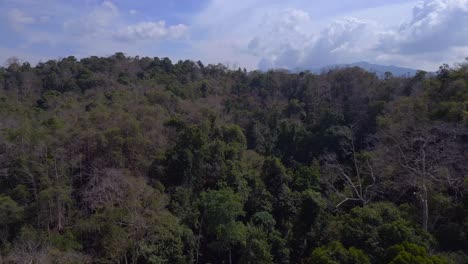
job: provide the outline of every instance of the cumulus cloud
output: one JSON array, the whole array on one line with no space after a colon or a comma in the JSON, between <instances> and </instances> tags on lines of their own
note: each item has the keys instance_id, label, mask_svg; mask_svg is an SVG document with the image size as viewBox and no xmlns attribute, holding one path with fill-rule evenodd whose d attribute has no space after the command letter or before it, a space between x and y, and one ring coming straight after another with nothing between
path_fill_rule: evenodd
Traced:
<instances>
[{"instance_id":1,"label":"cumulus cloud","mask_svg":"<svg viewBox=\"0 0 468 264\"><path fill-rule=\"evenodd\" d=\"M370 21L350 17L335 21L322 31L313 43L309 46L305 52L306 56L299 64L300 67L319 67L325 64L331 64L355 62L357 60L362 60L362 57L372 57L371 51L377 43L379 32L381 29L379 25Z\"/></svg>"},{"instance_id":2,"label":"cumulus cloud","mask_svg":"<svg viewBox=\"0 0 468 264\"><path fill-rule=\"evenodd\" d=\"M188 26L181 24L166 26L166 21L159 21L155 22L144 22L133 25L127 26L114 35L119 40L131 41L138 40L151 40L172 39L176 39L185 36L188 30Z\"/></svg>"},{"instance_id":3,"label":"cumulus cloud","mask_svg":"<svg viewBox=\"0 0 468 264\"><path fill-rule=\"evenodd\" d=\"M8 20L13 28L17 30L24 28L25 25L32 24L36 21L34 17L30 16L22 11L17 9L13 9L8 12L7 17Z\"/></svg>"},{"instance_id":4,"label":"cumulus cloud","mask_svg":"<svg viewBox=\"0 0 468 264\"><path fill-rule=\"evenodd\" d=\"M414 0L337 0L317 1L295 0L288 1L270 0L210 0L201 9L182 17L166 16L152 16L151 11L137 9L139 6L118 5L122 2L109 0L91 1L81 5L68 1L50 0L46 1L12 0L0 7L4 13L5 27L16 29L14 33L21 37L23 48L31 51L32 44L38 50L44 50L53 56L76 55L108 55L115 51L122 51L132 54L148 55L159 54L176 58L188 58L211 63L223 62L253 69L259 68L304 68L313 69L332 64L354 62L363 60L381 64L392 64L434 71L442 63L450 63L462 61L468 54L468 0L423 0L418 3ZM177 45L171 45L174 40L178 41Z\"/></svg>"},{"instance_id":5,"label":"cumulus cloud","mask_svg":"<svg viewBox=\"0 0 468 264\"><path fill-rule=\"evenodd\" d=\"M406 22L395 28L389 28L373 20L351 17L338 19L332 22L321 31L312 33L308 29L313 27L314 21L308 13L302 10L294 10L288 9L271 16L265 16L266 21L261 24L265 30L252 38L248 46L251 53L260 57L259 68L313 68L340 63L347 63L363 60L380 63L393 63L412 67L435 68L444 60L461 61L466 55L461 53L468 47L468 27L463 25L468 25L468 0L426 0L418 3L413 9L412 15Z\"/></svg>"},{"instance_id":6,"label":"cumulus cloud","mask_svg":"<svg viewBox=\"0 0 468 264\"><path fill-rule=\"evenodd\" d=\"M188 56L180 57L183 51L174 49L171 45L173 40L186 40L189 33L189 27L181 22L175 23L167 21L173 17L160 14L156 15L151 11L135 9L139 5L132 6L116 1L109 0L89 1L80 4L74 1L49 0L45 1L19 0L12 0L0 6L0 13L5 14L1 19L6 23L0 24L0 33L10 33L14 29L13 35L10 39L13 44L7 43L0 44L0 60L13 56L29 59L32 62L36 62L40 59L52 59L72 55L79 57L84 57L92 55L107 56L120 51L132 56L138 55L147 56L168 56L175 60L188 58ZM184 45L189 46L187 40Z\"/></svg>"},{"instance_id":7,"label":"cumulus cloud","mask_svg":"<svg viewBox=\"0 0 468 264\"><path fill-rule=\"evenodd\" d=\"M410 21L402 25L399 29L389 32L383 36L380 45L381 49L390 53L403 54L408 54L434 52L440 52L452 47L464 46L468 45L468 28L464 25L468 25L468 0L434 0L420 2L413 10L413 17Z\"/></svg>"},{"instance_id":8,"label":"cumulus cloud","mask_svg":"<svg viewBox=\"0 0 468 264\"><path fill-rule=\"evenodd\" d=\"M130 24L125 21L124 16L116 5L109 1L105 1L100 5L96 7L87 15L68 21L64 23L64 29L69 32L81 37L100 38L101 42L110 41L134 42L148 40L165 40L181 38L186 35L188 31L188 27L183 24L167 25L164 20L145 22L141 22L134 24ZM129 15L136 14L136 10L130 10Z\"/></svg>"},{"instance_id":9,"label":"cumulus cloud","mask_svg":"<svg viewBox=\"0 0 468 264\"><path fill-rule=\"evenodd\" d=\"M376 33L378 28L377 24L372 22L351 17L337 20L318 33L313 34L308 29L312 28L313 22L308 13L302 10L287 9L273 16L266 16L267 21L273 17L273 21L265 22L267 30L262 34L253 38L249 44L249 49L252 53L261 57L259 67L263 69L270 68L312 68L334 63L350 61L371 50L377 43L378 38Z\"/></svg>"},{"instance_id":10,"label":"cumulus cloud","mask_svg":"<svg viewBox=\"0 0 468 264\"><path fill-rule=\"evenodd\" d=\"M256 55L262 56L275 61L279 53L286 49L299 52L311 41L311 35L307 29L312 23L311 19L308 13L297 9L288 9L278 12L266 14L263 21L258 28L264 29L248 43L248 47L250 51Z\"/></svg>"}]
</instances>

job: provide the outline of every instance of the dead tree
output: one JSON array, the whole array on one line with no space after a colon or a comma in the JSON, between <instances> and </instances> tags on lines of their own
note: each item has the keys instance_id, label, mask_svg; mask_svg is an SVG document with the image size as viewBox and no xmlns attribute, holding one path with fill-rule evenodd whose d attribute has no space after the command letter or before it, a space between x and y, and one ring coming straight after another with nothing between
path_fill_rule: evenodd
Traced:
<instances>
[{"instance_id":1,"label":"dead tree","mask_svg":"<svg viewBox=\"0 0 468 264\"><path fill-rule=\"evenodd\" d=\"M464 133L462 129L445 124L414 127L403 130L391 130L383 131L381 135L382 142L380 143L379 155L385 162L384 166L388 167L392 166L394 171L391 176L394 183L402 190L413 190L413 194L419 202L422 210L421 215L421 223L423 228L427 231L430 216L429 213L429 195L431 191L441 191L445 189L450 188L458 192L463 183L463 173L467 171L463 144L460 140L460 136Z\"/></svg>"},{"instance_id":2,"label":"dead tree","mask_svg":"<svg viewBox=\"0 0 468 264\"><path fill-rule=\"evenodd\" d=\"M370 152L364 152L358 153L356 149L355 137L352 127L340 127L337 132L342 136L343 140L341 141L342 151L350 160L349 165L339 161L336 155L332 154L326 155L324 159L324 174L323 180L333 193L342 198L340 202L336 206L337 208L346 202L351 201L359 202L363 206L367 205L376 194L378 180L373 167L372 156Z\"/></svg>"}]
</instances>

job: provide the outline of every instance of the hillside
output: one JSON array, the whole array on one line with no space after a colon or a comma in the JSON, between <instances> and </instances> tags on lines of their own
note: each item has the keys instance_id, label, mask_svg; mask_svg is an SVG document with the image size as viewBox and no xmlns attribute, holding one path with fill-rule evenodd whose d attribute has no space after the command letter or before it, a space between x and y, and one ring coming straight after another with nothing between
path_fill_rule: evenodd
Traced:
<instances>
[{"instance_id":1,"label":"hillside","mask_svg":"<svg viewBox=\"0 0 468 264\"><path fill-rule=\"evenodd\" d=\"M0 73L0 263L468 263L468 256L468 151L468 60L453 68L446 66L430 77L422 71L405 78L397 74L383 78L357 67L332 69L321 74L303 72L231 70L222 65L205 65L201 62L181 61L174 63L167 58L130 57L117 53L109 57L67 58L32 65L12 60ZM381 70L410 71L398 68L377 68ZM374 65L356 64L363 68Z\"/></svg>"},{"instance_id":2,"label":"hillside","mask_svg":"<svg viewBox=\"0 0 468 264\"><path fill-rule=\"evenodd\" d=\"M391 65L386 65L374 64L363 61L354 63L346 64L340 64L323 67L319 69L313 69L312 72L318 74L323 73L321 72L334 69L345 68L358 67L363 69L369 72L374 73L380 78L384 78L386 73L388 72L397 77L413 77L417 74L418 70L409 68L402 67Z\"/></svg>"}]
</instances>

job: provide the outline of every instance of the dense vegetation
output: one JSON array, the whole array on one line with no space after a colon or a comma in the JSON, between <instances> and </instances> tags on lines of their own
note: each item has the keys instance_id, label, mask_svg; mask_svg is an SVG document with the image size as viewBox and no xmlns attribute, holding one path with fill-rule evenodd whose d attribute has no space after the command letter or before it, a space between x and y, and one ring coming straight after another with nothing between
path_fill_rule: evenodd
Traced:
<instances>
[{"instance_id":1,"label":"dense vegetation","mask_svg":"<svg viewBox=\"0 0 468 264\"><path fill-rule=\"evenodd\" d=\"M169 59L128 57L119 53L107 58L91 57L78 60L73 57L41 63L34 67L13 59L0 73L0 263L341 263L468 263L468 161L468 61L452 68L444 64L433 76L421 71L413 78L395 77L387 73L384 79L357 68L333 70L319 75L303 72L295 74L284 71L254 72L229 69L221 65L204 65L200 62L183 61L173 64Z\"/></svg>"}]
</instances>

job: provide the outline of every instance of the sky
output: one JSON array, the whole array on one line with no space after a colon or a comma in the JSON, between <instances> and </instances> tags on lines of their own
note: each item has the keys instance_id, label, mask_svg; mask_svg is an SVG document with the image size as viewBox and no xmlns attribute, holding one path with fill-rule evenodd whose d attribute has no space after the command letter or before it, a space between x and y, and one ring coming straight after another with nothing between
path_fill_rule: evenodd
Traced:
<instances>
[{"instance_id":1,"label":"sky","mask_svg":"<svg viewBox=\"0 0 468 264\"><path fill-rule=\"evenodd\" d=\"M206 63L222 63L232 67L244 67L250 70L276 68L299 69L316 69L324 66L363 61L386 65L395 65L430 71L434 71L443 63L453 64L464 60L468 55L468 0L288 0L101 0L0 0L0 64L14 56L21 60L33 63L66 57L109 56L118 51L130 56L167 57L174 61L189 59Z\"/></svg>"}]
</instances>

